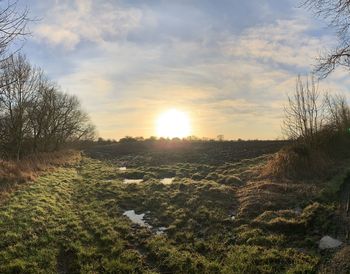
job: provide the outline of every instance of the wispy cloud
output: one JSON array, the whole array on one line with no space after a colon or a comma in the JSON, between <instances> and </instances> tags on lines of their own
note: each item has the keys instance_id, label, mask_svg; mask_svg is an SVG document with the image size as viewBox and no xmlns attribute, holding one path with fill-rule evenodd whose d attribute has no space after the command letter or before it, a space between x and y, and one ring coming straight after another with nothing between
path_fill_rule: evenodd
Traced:
<instances>
[{"instance_id":1,"label":"wispy cloud","mask_svg":"<svg viewBox=\"0 0 350 274\"><path fill-rule=\"evenodd\" d=\"M241 35L223 43L223 48L228 54L242 59L244 58L266 63L277 66L285 66L286 69L291 66L300 69L309 69L313 63L317 54L330 45L330 42L335 40L334 37L328 35L314 36L309 34L317 27L311 22L306 20L306 18L299 18L290 20L277 20L275 23L261 26L256 28L250 28L245 31Z\"/></svg>"},{"instance_id":2,"label":"wispy cloud","mask_svg":"<svg viewBox=\"0 0 350 274\"><path fill-rule=\"evenodd\" d=\"M51 8L47 11L41 24L34 29L34 37L55 46L62 46L69 50L75 49L78 44L83 41L98 43L111 39L123 37L131 30L138 27L140 19L142 15L141 11L135 8L123 8L108 1L100 2L102 1L83 0L65 1L56 1Z\"/></svg>"},{"instance_id":3,"label":"wispy cloud","mask_svg":"<svg viewBox=\"0 0 350 274\"><path fill-rule=\"evenodd\" d=\"M166 108L179 107L191 114L195 134L201 136L215 136L222 133L230 138L274 138L280 136L280 125L283 106L288 92L293 91L297 74L309 72L319 51L328 45L331 36L312 21L300 10L293 8L293 0L281 4L271 0L263 1L231 1L225 0L218 2L204 0L188 1L121 1L90 1L55 1L42 7L46 15L35 28L34 40L29 43L28 54L48 70L52 78L57 79L64 89L76 94L81 98L84 106L90 113L102 136L117 138L127 135L153 135L156 116ZM347 79L340 71L322 85L340 90L345 88ZM39 45L43 49L39 54L34 49Z\"/></svg>"}]
</instances>

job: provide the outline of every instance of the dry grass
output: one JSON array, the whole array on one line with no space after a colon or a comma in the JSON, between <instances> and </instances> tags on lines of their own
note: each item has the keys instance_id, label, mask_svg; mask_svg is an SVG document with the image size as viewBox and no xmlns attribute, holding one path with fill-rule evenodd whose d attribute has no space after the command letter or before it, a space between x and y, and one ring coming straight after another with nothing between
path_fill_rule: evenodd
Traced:
<instances>
[{"instance_id":1,"label":"dry grass","mask_svg":"<svg viewBox=\"0 0 350 274\"><path fill-rule=\"evenodd\" d=\"M243 218L253 218L268 210L294 209L309 201L317 195L318 189L316 185L311 183L307 184L294 183L285 181L273 182L269 180L263 180L259 181L249 182L237 191L237 197L240 203L239 216Z\"/></svg>"},{"instance_id":2,"label":"dry grass","mask_svg":"<svg viewBox=\"0 0 350 274\"><path fill-rule=\"evenodd\" d=\"M61 151L46 153L41 153L34 155L30 155L19 161L10 161L0 160L0 201L2 201L10 194L8 193L17 188L15 187L22 183L35 180L41 173L55 168L59 166L64 166L73 164L80 160L81 156L80 151L70 150Z\"/></svg>"},{"instance_id":3,"label":"dry grass","mask_svg":"<svg viewBox=\"0 0 350 274\"><path fill-rule=\"evenodd\" d=\"M336 252L332 259L324 265L321 268L319 272L321 274L345 274L350 273L350 259L349 261L350 255L350 246L347 245L342 248Z\"/></svg>"},{"instance_id":4,"label":"dry grass","mask_svg":"<svg viewBox=\"0 0 350 274\"><path fill-rule=\"evenodd\" d=\"M324 153L320 150L312 149L296 144L297 145L290 146L283 149L278 152L270 159L262 170L262 176L276 178L282 178L296 180L294 179L298 179L323 178L327 176L333 164L332 160Z\"/></svg>"}]
</instances>

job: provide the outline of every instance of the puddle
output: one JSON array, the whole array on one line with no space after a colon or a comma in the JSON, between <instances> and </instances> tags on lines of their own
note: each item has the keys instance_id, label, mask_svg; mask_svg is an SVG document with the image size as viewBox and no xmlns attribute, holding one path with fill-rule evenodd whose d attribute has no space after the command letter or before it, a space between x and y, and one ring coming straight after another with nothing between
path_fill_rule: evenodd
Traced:
<instances>
[{"instance_id":1,"label":"puddle","mask_svg":"<svg viewBox=\"0 0 350 274\"><path fill-rule=\"evenodd\" d=\"M124 179L123 182L125 184L137 184L142 182L144 180L142 179Z\"/></svg>"},{"instance_id":2,"label":"puddle","mask_svg":"<svg viewBox=\"0 0 350 274\"><path fill-rule=\"evenodd\" d=\"M156 227L154 228L144 220L145 215L150 213L150 211L144 212L146 213L136 214L134 210L128 210L124 212L123 215L124 216L128 217L132 223L136 224L142 227L145 227L152 230L156 235L161 235L165 234L165 233L168 228L166 227Z\"/></svg>"},{"instance_id":3,"label":"puddle","mask_svg":"<svg viewBox=\"0 0 350 274\"><path fill-rule=\"evenodd\" d=\"M125 167L119 167L119 171L126 171L128 169Z\"/></svg>"},{"instance_id":4,"label":"puddle","mask_svg":"<svg viewBox=\"0 0 350 274\"><path fill-rule=\"evenodd\" d=\"M231 220L235 220L236 218L237 213L236 210L232 210L230 213L230 215L229 215Z\"/></svg>"},{"instance_id":5,"label":"puddle","mask_svg":"<svg viewBox=\"0 0 350 274\"><path fill-rule=\"evenodd\" d=\"M128 210L124 212L123 215L128 217L134 224L137 224L142 227L152 228L152 226L151 226L144 221L143 219L145 215L145 213L140 214L136 214L134 210Z\"/></svg>"},{"instance_id":6,"label":"puddle","mask_svg":"<svg viewBox=\"0 0 350 274\"><path fill-rule=\"evenodd\" d=\"M165 185L169 185L173 183L174 177L170 178L164 178L160 180L161 183Z\"/></svg>"},{"instance_id":7,"label":"puddle","mask_svg":"<svg viewBox=\"0 0 350 274\"><path fill-rule=\"evenodd\" d=\"M160 235L164 234L167 229L166 227L160 227L156 229L156 235Z\"/></svg>"},{"instance_id":8,"label":"puddle","mask_svg":"<svg viewBox=\"0 0 350 274\"><path fill-rule=\"evenodd\" d=\"M297 207L293 210L295 214L300 215L301 215L302 212L302 208L301 207Z\"/></svg>"}]
</instances>

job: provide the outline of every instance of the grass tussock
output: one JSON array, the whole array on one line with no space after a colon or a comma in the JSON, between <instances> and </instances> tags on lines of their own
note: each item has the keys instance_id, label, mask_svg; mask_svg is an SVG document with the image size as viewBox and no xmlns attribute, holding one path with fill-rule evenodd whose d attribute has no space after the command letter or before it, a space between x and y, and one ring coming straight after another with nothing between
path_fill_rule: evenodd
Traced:
<instances>
[{"instance_id":1,"label":"grass tussock","mask_svg":"<svg viewBox=\"0 0 350 274\"><path fill-rule=\"evenodd\" d=\"M319 190L316 184L312 183L306 184L278 181L279 182L272 182L268 180L263 180L259 181L254 181L246 184L237 191L237 197L240 204L239 215L242 218L253 218L261 214L266 211L272 210L293 209L308 203L313 199L318 196Z\"/></svg>"},{"instance_id":2,"label":"grass tussock","mask_svg":"<svg viewBox=\"0 0 350 274\"><path fill-rule=\"evenodd\" d=\"M267 177L291 179L291 180L298 179L307 179L324 178L330 175L334 162L324 151L299 144L294 144L282 149L271 157L262 170L262 175Z\"/></svg>"}]
</instances>

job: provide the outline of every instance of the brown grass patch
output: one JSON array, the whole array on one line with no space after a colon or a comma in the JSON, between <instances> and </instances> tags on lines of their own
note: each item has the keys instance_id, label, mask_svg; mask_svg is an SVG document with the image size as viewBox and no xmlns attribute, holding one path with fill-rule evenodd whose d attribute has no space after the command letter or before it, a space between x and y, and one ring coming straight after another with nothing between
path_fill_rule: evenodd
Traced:
<instances>
[{"instance_id":1,"label":"brown grass patch","mask_svg":"<svg viewBox=\"0 0 350 274\"><path fill-rule=\"evenodd\" d=\"M318 192L317 187L313 184L303 184L287 182L273 182L266 180L260 181L248 182L247 184L239 189L237 193L237 197L240 203L239 215L243 218L253 218L268 210L275 210L292 209L299 206L315 197Z\"/></svg>"},{"instance_id":2,"label":"brown grass patch","mask_svg":"<svg viewBox=\"0 0 350 274\"><path fill-rule=\"evenodd\" d=\"M28 156L19 161L10 161L0 160L0 201L3 201L8 195L10 191L15 189L19 184L26 182L35 180L37 176L44 172L59 166L71 165L75 163L81 159L81 155L79 151L71 150L60 151L47 153L41 153L33 155Z\"/></svg>"},{"instance_id":3,"label":"brown grass patch","mask_svg":"<svg viewBox=\"0 0 350 274\"><path fill-rule=\"evenodd\" d=\"M350 273L350 246L348 245L339 250L328 263L327 261L326 264L322 266L319 272L321 274L346 274Z\"/></svg>"},{"instance_id":4,"label":"brown grass patch","mask_svg":"<svg viewBox=\"0 0 350 274\"><path fill-rule=\"evenodd\" d=\"M295 144L293 145L282 149L273 156L262 169L261 175L264 177L268 177L288 179L302 179L323 178L329 175L333 163L329 157L325 153L320 150L313 149L302 145Z\"/></svg>"}]
</instances>

